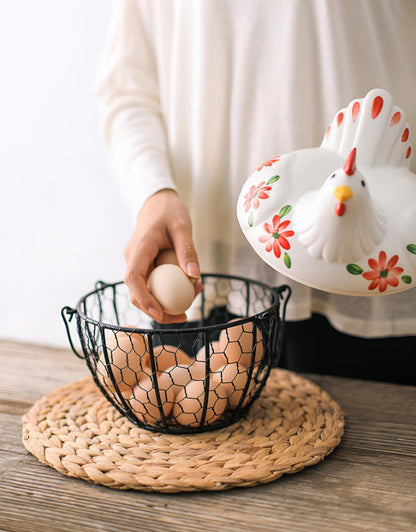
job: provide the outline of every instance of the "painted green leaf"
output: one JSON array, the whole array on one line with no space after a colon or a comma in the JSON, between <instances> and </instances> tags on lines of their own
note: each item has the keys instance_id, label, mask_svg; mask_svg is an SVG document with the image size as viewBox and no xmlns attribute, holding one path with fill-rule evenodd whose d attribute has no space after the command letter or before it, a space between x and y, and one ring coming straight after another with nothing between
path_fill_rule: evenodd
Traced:
<instances>
[{"instance_id":1,"label":"painted green leaf","mask_svg":"<svg viewBox=\"0 0 416 532\"><path fill-rule=\"evenodd\" d=\"M401 278L402 281L406 284L410 284L412 283L412 279L411 276L405 275L404 274Z\"/></svg>"},{"instance_id":2,"label":"painted green leaf","mask_svg":"<svg viewBox=\"0 0 416 532\"><path fill-rule=\"evenodd\" d=\"M346 268L349 273L355 275L360 275L362 274L364 270L358 265L356 264L350 263L346 265Z\"/></svg>"},{"instance_id":3,"label":"painted green leaf","mask_svg":"<svg viewBox=\"0 0 416 532\"><path fill-rule=\"evenodd\" d=\"M252 227L254 222L254 213L252 210L249 214L248 219L248 223L249 227Z\"/></svg>"},{"instance_id":4,"label":"painted green leaf","mask_svg":"<svg viewBox=\"0 0 416 532\"><path fill-rule=\"evenodd\" d=\"M272 177L267 181L266 185L270 185L276 182L280 179L280 176L278 175L276 175Z\"/></svg>"},{"instance_id":5,"label":"painted green leaf","mask_svg":"<svg viewBox=\"0 0 416 532\"><path fill-rule=\"evenodd\" d=\"M289 205L284 205L286 206L282 207L279 213L279 217L281 218L285 216L290 212L292 207Z\"/></svg>"},{"instance_id":6,"label":"painted green leaf","mask_svg":"<svg viewBox=\"0 0 416 532\"><path fill-rule=\"evenodd\" d=\"M415 254L416 254L416 244L410 244L406 246L407 249L410 253Z\"/></svg>"},{"instance_id":7,"label":"painted green leaf","mask_svg":"<svg viewBox=\"0 0 416 532\"><path fill-rule=\"evenodd\" d=\"M286 266L289 270L291 267L291 260L289 255L285 251L283 259Z\"/></svg>"}]
</instances>

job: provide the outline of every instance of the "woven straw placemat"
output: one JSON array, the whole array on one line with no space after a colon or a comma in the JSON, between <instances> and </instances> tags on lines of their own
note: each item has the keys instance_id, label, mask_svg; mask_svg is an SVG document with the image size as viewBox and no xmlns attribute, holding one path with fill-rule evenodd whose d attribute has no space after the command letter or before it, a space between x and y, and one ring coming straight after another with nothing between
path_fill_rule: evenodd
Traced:
<instances>
[{"instance_id":1,"label":"woven straw placemat","mask_svg":"<svg viewBox=\"0 0 416 532\"><path fill-rule=\"evenodd\" d=\"M42 462L69 476L114 488L164 492L208 490L223 490L235 487L247 487L274 481L286 473L295 473L322 460L340 443L344 427L344 417L339 405L323 390L308 380L287 370L273 370L261 395L244 418L228 427L204 433L184 435L157 433L139 428L118 412L101 394L90 377L58 389L36 402L23 418L23 442L26 448Z\"/></svg>"}]
</instances>

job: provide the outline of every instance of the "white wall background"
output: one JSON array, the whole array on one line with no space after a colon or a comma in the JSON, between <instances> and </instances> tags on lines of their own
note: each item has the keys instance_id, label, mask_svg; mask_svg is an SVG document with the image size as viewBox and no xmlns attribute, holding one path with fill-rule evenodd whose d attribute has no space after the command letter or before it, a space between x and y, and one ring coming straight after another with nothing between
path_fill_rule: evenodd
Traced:
<instances>
[{"instance_id":1,"label":"white wall background","mask_svg":"<svg viewBox=\"0 0 416 532\"><path fill-rule=\"evenodd\" d=\"M116 281L124 277L123 251L131 229L131 222L110 172L99 129L98 107L94 90L95 77L107 30L112 0L0 0L0 300L0 338L62 346L68 345L59 309L65 305L74 306L79 298L92 288L96 280Z\"/></svg>"}]
</instances>

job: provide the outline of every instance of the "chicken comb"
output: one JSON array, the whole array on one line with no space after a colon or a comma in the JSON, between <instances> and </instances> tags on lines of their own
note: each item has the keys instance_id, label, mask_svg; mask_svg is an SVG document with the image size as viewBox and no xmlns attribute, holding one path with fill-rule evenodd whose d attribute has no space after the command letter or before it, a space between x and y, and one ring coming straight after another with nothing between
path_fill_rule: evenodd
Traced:
<instances>
[{"instance_id":1,"label":"chicken comb","mask_svg":"<svg viewBox=\"0 0 416 532\"><path fill-rule=\"evenodd\" d=\"M344 172L350 176L355 174L356 168L355 159L356 161L356 148L354 147L349 154L345 163L343 167Z\"/></svg>"}]
</instances>

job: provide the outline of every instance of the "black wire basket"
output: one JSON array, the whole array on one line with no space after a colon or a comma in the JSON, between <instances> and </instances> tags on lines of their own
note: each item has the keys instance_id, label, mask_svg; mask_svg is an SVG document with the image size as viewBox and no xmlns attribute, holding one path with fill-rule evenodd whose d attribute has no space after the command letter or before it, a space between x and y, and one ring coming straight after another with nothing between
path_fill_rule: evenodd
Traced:
<instances>
[{"instance_id":1,"label":"black wire basket","mask_svg":"<svg viewBox=\"0 0 416 532\"><path fill-rule=\"evenodd\" d=\"M277 366L280 356L285 311L290 292L289 286L271 287L259 282L235 276L202 274L204 289L195 299L187 314L188 320L182 324L166 325L157 323L130 303L127 287L123 282L109 283L97 282L95 289L80 299L75 308L63 307L62 314L71 348L78 357L84 359L98 387L111 404L136 425L149 430L170 433L193 433L216 429L232 424L244 415L259 395L264 386L272 368ZM76 348L72 339L69 322L75 317L82 353Z\"/></svg>"}]
</instances>

